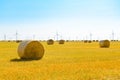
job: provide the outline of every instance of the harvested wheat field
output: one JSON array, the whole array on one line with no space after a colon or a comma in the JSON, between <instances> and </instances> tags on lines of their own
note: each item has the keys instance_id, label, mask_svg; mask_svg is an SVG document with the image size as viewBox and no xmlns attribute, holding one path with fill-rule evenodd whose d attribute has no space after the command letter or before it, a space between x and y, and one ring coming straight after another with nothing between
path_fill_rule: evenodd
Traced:
<instances>
[{"instance_id":1,"label":"harvested wheat field","mask_svg":"<svg viewBox=\"0 0 120 80\"><path fill-rule=\"evenodd\" d=\"M47 45L46 42L41 42L45 49L44 57L42 59L38 60L24 60L20 59L17 53L17 48L19 44L20 43L12 42L0 42L0 80L120 80L120 42L111 42L110 48L100 48L99 46L99 42L86 43L82 42L67 42L63 45L59 45L56 41L54 45L50 46Z\"/></svg>"}]
</instances>

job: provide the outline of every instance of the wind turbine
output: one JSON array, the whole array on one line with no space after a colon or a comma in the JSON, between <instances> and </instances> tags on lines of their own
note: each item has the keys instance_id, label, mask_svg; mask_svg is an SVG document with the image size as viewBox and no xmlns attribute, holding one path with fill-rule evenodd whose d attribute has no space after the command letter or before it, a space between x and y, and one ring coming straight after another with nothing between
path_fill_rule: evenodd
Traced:
<instances>
[{"instance_id":1,"label":"wind turbine","mask_svg":"<svg viewBox=\"0 0 120 80\"><path fill-rule=\"evenodd\" d=\"M112 32L112 39L114 42L114 35L115 35L113 31Z\"/></svg>"},{"instance_id":2,"label":"wind turbine","mask_svg":"<svg viewBox=\"0 0 120 80\"><path fill-rule=\"evenodd\" d=\"M90 39L92 42L92 33L90 33Z\"/></svg>"},{"instance_id":3,"label":"wind turbine","mask_svg":"<svg viewBox=\"0 0 120 80\"><path fill-rule=\"evenodd\" d=\"M17 30L15 36L16 34L16 42L18 39L18 33Z\"/></svg>"},{"instance_id":4,"label":"wind turbine","mask_svg":"<svg viewBox=\"0 0 120 80\"><path fill-rule=\"evenodd\" d=\"M60 36L57 31L55 35L57 42L59 40L59 36Z\"/></svg>"},{"instance_id":5,"label":"wind turbine","mask_svg":"<svg viewBox=\"0 0 120 80\"><path fill-rule=\"evenodd\" d=\"M4 34L4 39L6 42L6 34Z\"/></svg>"}]
</instances>

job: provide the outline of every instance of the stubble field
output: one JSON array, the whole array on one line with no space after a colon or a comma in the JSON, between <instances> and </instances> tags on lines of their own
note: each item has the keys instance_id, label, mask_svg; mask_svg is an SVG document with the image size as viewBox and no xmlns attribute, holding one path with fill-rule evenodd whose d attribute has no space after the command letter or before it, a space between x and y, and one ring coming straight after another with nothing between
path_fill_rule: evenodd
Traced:
<instances>
[{"instance_id":1,"label":"stubble field","mask_svg":"<svg viewBox=\"0 0 120 80\"><path fill-rule=\"evenodd\" d=\"M47 43L45 42L41 42L43 45L45 49L45 53L42 59L40 60L33 60L27 61L19 59L17 52L17 48L19 44L20 43L12 42L0 42L0 80L120 80L120 42L111 42L111 44L110 48L100 48L98 42L87 43L79 42L65 42L65 44L61 45L56 42L55 43L54 45L47 45Z\"/></svg>"}]
</instances>

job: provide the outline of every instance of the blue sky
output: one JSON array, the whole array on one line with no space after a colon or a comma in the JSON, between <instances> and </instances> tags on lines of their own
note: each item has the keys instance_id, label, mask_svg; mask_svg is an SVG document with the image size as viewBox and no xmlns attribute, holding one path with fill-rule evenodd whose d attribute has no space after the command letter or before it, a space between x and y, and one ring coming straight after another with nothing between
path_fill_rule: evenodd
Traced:
<instances>
[{"instance_id":1,"label":"blue sky","mask_svg":"<svg viewBox=\"0 0 120 80\"><path fill-rule=\"evenodd\" d=\"M90 39L90 33L92 34L92 38L95 39L111 39L112 37L112 32L114 32L114 39L120 39L120 4L119 6L120 2L119 0L0 0L0 39L4 39L4 35L6 35L6 38L9 39L15 39L15 33L18 32L18 39L46 39L51 38L56 39L56 33L60 34L59 35L59 39L63 38L64 39Z\"/></svg>"}]
</instances>

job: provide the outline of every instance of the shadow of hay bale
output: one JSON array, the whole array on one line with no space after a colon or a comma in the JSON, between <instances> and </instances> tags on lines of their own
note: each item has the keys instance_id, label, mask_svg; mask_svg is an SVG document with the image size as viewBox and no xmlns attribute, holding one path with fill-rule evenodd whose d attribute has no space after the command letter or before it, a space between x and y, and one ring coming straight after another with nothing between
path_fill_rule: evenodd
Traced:
<instances>
[{"instance_id":1,"label":"shadow of hay bale","mask_svg":"<svg viewBox=\"0 0 120 80\"><path fill-rule=\"evenodd\" d=\"M21 59L13 58L15 59L11 59L10 62L19 62L30 61L39 60L41 59L25 59L19 58Z\"/></svg>"}]
</instances>

